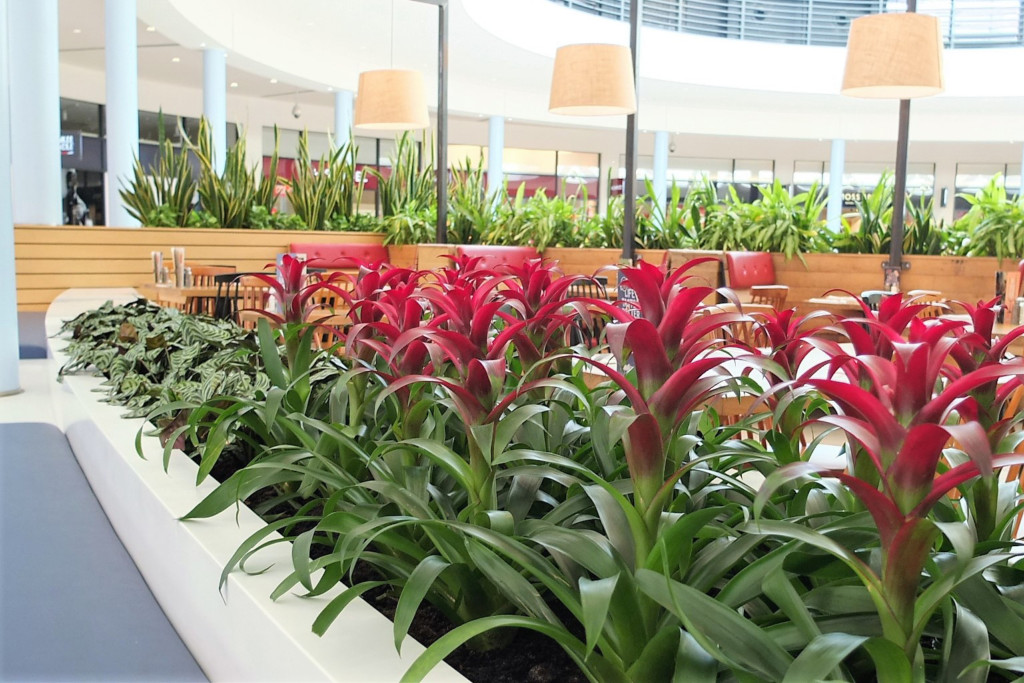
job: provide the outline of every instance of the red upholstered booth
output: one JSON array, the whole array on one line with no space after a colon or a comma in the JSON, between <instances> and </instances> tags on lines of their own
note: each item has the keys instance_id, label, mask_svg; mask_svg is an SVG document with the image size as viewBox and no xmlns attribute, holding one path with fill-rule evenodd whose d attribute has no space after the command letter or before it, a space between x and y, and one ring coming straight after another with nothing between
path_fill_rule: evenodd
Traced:
<instances>
[{"instance_id":1,"label":"red upholstered booth","mask_svg":"<svg viewBox=\"0 0 1024 683\"><path fill-rule=\"evenodd\" d=\"M308 265L315 268L338 269L350 269L357 268L361 262L374 263L389 260L388 252L385 246L377 244L290 243L289 248L291 253L298 253L306 255Z\"/></svg>"},{"instance_id":2,"label":"red upholstered booth","mask_svg":"<svg viewBox=\"0 0 1024 683\"><path fill-rule=\"evenodd\" d=\"M757 285L776 285L776 275L771 255L765 252L725 251L727 274L727 285L734 290L745 290Z\"/></svg>"},{"instance_id":3,"label":"red upholstered booth","mask_svg":"<svg viewBox=\"0 0 1024 683\"><path fill-rule=\"evenodd\" d=\"M502 265L521 266L526 260L539 257L537 250L533 247L509 246L467 245L458 245L456 249L456 256L480 257L482 260L480 266L486 268L494 268Z\"/></svg>"}]
</instances>

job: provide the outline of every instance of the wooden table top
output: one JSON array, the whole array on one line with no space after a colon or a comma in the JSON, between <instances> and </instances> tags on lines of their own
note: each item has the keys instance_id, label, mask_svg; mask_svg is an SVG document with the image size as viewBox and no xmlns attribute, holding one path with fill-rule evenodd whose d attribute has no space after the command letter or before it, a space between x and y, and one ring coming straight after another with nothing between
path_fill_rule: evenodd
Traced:
<instances>
[{"instance_id":1,"label":"wooden table top","mask_svg":"<svg viewBox=\"0 0 1024 683\"><path fill-rule=\"evenodd\" d=\"M199 298L209 298L216 297L218 290L218 286L206 286L178 287L171 285L144 284L135 288L141 294L152 301L159 303L187 303L190 299Z\"/></svg>"},{"instance_id":2,"label":"wooden table top","mask_svg":"<svg viewBox=\"0 0 1024 683\"><path fill-rule=\"evenodd\" d=\"M852 296L838 295L830 295L830 296L811 298L802 302L798 302L798 306L805 311L816 310L824 310L831 313L845 315L861 315L863 311L860 300Z\"/></svg>"}]
</instances>

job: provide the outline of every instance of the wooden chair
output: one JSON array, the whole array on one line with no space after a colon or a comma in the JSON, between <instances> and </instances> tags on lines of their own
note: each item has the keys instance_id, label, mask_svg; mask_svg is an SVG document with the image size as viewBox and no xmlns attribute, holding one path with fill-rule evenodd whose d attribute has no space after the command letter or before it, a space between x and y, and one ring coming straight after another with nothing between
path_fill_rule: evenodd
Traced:
<instances>
[{"instance_id":1,"label":"wooden chair","mask_svg":"<svg viewBox=\"0 0 1024 683\"><path fill-rule=\"evenodd\" d=\"M591 322L588 326L580 315L575 316L575 325L569 332L571 345L583 344L587 348L596 348L599 342L607 321L605 315L597 309L593 308ZM572 282L566 292L566 298L573 298L579 297L603 300L608 300L607 291L607 278L597 277L590 279L580 277Z\"/></svg>"},{"instance_id":2,"label":"wooden chair","mask_svg":"<svg viewBox=\"0 0 1024 683\"><path fill-rule=\"evenodd\" d=\"M751 304L769 305L777 311L783 309L789 292L789 287L785 285L754 285L750 287L750 300Z\"/></svg>"},{"instance_id":3,"label":"wooden chair","mask_svg":"<svg viewBox=\"0 0 1024 683\"><path fill-rule=\"evenodd\" d=\"M347 315L342 315L323 312L325 314L311 317L310 323L316 326L313 337L313 346L318 349L330 351L338 355L343 354L344 333L345 327L350 321Z\"/></svg>"},{"instance_id":4,"label":"wooden chair","mask_svg":"<svg viewBox=\"0 0 1024 683\"><path fill-rule=\"evenodd\" d=\"M235 274L236 270L235 266L219 265L203 265L186 263L186 267L191 268L192 278L192 285L196 287L213 287L218 286L216 276ZM215 316L217 307L216 298L204 297L195 297L190 300L188 313Z\"/></svg>"},{"instance_id":5,"label":"wooden chair","mask_svg":"<svg viewBox=\"0 0 1024 683\"><path fill-rule=\"evenodd\" d=\"M242 275L237 278L237 287L236 312L237 322L245 329L255 329L261 311L266 311L269 302L270 288L263 280L252 276Z\"/></svg>"},{"instance_id":6,"label":"wooden chair","mask_svg":"<svg viewBox=\"0 0 1024 683\"><path fill-rule=\"evenodd\" d=\"M916 314L918 318L929 319L941 317L951 312L947 299L941 296L940 292L932 290L913 290L908 293L908 297L916 304L922 304L927 306Z\"/></svg>"},{"instance_id":7,"label":"wooden chair","mask_svg":"<svg viewBox=\"0 0 1024 683\"><path fill-rule=\"evenodd\" d=\"M764 341L756 320L747 320L733 323L718 330L718 338L728 341L737 341L752 347L762 345ZM756 313L772 313L776 310L773 306L765 304L743 304L738 307L734 304L724 303L709 307L707 312L712 313L716 311L734 313L738 312L748 315Z\"/></svg>"}]
</instances>

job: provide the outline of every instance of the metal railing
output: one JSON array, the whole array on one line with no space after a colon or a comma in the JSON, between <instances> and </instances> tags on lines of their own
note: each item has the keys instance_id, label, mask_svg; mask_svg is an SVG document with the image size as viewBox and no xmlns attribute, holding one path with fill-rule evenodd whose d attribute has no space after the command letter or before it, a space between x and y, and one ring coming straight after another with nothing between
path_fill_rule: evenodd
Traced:
<instances>
[{"instance_id":1,"label":"metal railing","mask_svg":"<svg viewBox=\"0 0 1024 683\"><path fill-rule=\"evenodd\" d=\"M866 14L906 11L906 0L643 0L643 24L652 27L712 37L822 46L845 46L851 20ZM935 16L939 19L946 47L954 48L1024 46L1024 0L918 0L917 11ZM600 16L625 21L629 19L629 0L550 0L564 6Z\"/></svg>"}]
</instances>

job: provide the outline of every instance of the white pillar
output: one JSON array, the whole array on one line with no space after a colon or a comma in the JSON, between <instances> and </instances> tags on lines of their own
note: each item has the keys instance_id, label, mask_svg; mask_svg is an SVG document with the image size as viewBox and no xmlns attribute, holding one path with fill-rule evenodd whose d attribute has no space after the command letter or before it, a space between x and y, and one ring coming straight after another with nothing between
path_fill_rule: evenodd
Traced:
<instances>
[{"instance_id":1,"label":"white pillar","mask_svg":"<svg viewBox=\"0 0 1024 683\"><path fill-rule=\"evenodd\" d=\"M827 211L827 226L830 231L838 233L841 229L841 222L843 198L843 178L845 163L845 139L833 139L831 146L831 150L829 170L829 181Z\"/></svg>"},{"instance_id":2,"label":"white pillar","mask_svg":"<svg viewBox=\"0 0 1024 683\"><path fill-rule=\"evenodd\" d=\"M203 112L212 133L214 161L213 165L218 175L223 173L227 148L226 137L226 51L218 49L205 49L203 55Z\"/></svg>"},{"instance_id":3,"label":"white pillar","mask_svg":"<svg viewBox=\"0 0 1024 683\"><path fill-rule=\"evenodd\" d=\"M119 189L132 178L135 157L139 154L137 42L137 21L135 0L105 0L106 123L106 225L120 227L138 227L138 221L131 217L120 197Z\"/></svg>"},{"instance_id":4,"label":"white pillar","mask_svg":"<svg viewBox=\"0 0 1024 683\"><path fill-rule=\"evenodd\" d=\"M353 119L354 92L347 90L340 90L335 93L334 118L334 141L335 147L340 149L344 146L351 140Z\"/></svg>"},{"instance_id":5,"label":"white pillar","mask_svg":"<svg viewBox=\"0 0 1024 683\"><path fill-rule=\"evenodd\" d=\"M1020 181L1018 188L1018 197L1024 197L1024 146L1022 146L1021 166Z\"/></svg>"},{"instance_id":6,"label":"white pillar","mask_svg":"<svg viewBox=\"0 0 1024 683\"><path fill-rule=\"evenodd\" d=\"M19 368L19 354L13 226L11 200L11 127L7 48L0 44L0 396L20 391ZM7 36L7 0L0 0L0 36Z\"/></svg>"},{"instance_id":7,"label":"white pillar","mask_svg":"<svg viewBox=\"0 0 1024 683\"><path fill-rule=\"evenodd\" d=\"M665 131L656 131L654 139L653 162L653 176L652 181L656 204L664 211L666 207L667 197L667 180L669 145L669 134Z\"/></svg>"},{"instance_id":8,"label":"white pillar","mask_svg":"<svg viewBox=\"0 0 1024 683\"><path fill-rule=\"evenodd\" d=\"M504 183L503 158L503 152L505 144L505 120L503 116L490 116L488 126L488 145L487 192L490 197L503 191Z\"/></svg>"},{"instance_id":9,"label":"white pillar","mask_svg":"<svg viewBox=\"0 0 1024 683\"><path fill-rule=\"evenodd\" d=\"M18 104L10 112L10 129L17 132L10 140L12 194L17 199L12 208L13 222L55 225L63 223L62 204L64 189L59 151L60 119L60 102L58 44L58 0L15 0L8 3L7 26L5 33L9 63L18 65L9 72L9 101Z\"/></svg>"}]
</instances>

